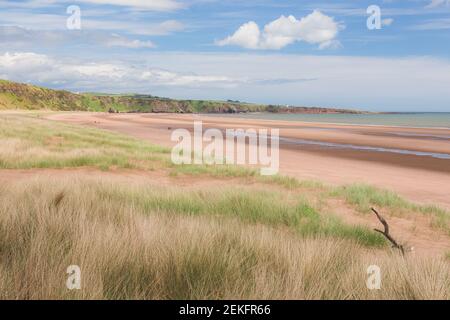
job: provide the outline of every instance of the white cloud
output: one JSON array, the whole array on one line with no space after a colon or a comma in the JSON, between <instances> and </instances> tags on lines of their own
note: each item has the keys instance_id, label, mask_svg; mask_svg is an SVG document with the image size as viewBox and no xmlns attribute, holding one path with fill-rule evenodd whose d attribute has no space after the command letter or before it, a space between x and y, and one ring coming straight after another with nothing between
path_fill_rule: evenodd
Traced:
<instances>
[{"instance_id":1,"label":"white cloud","mask_svg":"<svg viewBox=\"0 0 450 320\"><path fill-rule=\"evenodd\" d=\"M120 47L135 48L133 49L142 48L156 48L155 44L151 41L143 41L136 39L130 39L123 37L119 35L113 34L110 38L106 39L104 44L107 46L113 47L115 46Z\"/></svg>"},{"instance_id":2,"label":"white cloud","mask_svg":"<svg viewBox=\"0 0 450 320\"><path fill-rule=\"evenodd\" d=\"M153 88L151 92L158 95L180 98L205 99L229 99L254 102L333 107L348 107L372 110L399 111L449 111L450 92L447 87L450 82L450 60L427 57L405 57L393 58L322 55L318 56L266 53L208 53L151 52L146 55L151 64L161 69L176 70L178 74L187 74L194 70L199 75L216 74L238 81L236 85L224 88L215 86L205 90L203 86L183 88L179 87L175 90L170 87Z\"/></svg>"},{"instance_id":3,"label":"white cloud","mask_svg":"<svg viewBox=\"0 0 450 320\"><path fill-rule=\"evenodd\" d=\"M265 25L263 33L255 22L251 21L242 25L234 34L216 42L218 46L234 45L250 49L265 49L278 50L297 41L304 41L311 44L319 44L320 48L336 46L337 42L336 38L340 28L339 24L331 17L326 15L315 9L311 14L298 20L293 16L283 16Z\"/></svg>"},{"instance_id":4,"label":"white cloud","mask_svg":"<svg viewBox=\"0 0 450 320\"><path fill-rule=\"evenodd\" d=\"M389 111L449 111L450 92L447 87L450 82L450 60L422 57L391 58L323 55L319 56L245 53L190 53L149 51L146 55L136 54L121 56L119 61L101 57L82 60L73 57L59 58L31 53L0 54L0 76L13 80L78 91L135 92L186 99L229 99L253 102L332 107L348 107L361 109Z\"/></svg>"},{"instance_id":5,"label":"white cloud","mask_svg":"<svg viewBox=\"0 0 450 320\"><path fill-rule=\"evenodd\" d=\"M151 68L140 65L139 66L117 62L87 62L52 58L46 55L27 52L7 53L0 55L0 74L11 80L23 82L31 82L44 85L62 85L67 88L79 88L94 91L99 89L114 90L126 90L130 89L148 91L151 86L216 86L223 87L235 85L245 79L237 79L225 76L209 75L201 75L190 73L179 73L156 68ZM124 89L124 83L128 88Z\"/></svg>"},{"instance_id":6,"label":"white cloud","mask_svg":"<svg viewBox=\"0 0 450 320\"><path fill-rule=\"evenodd\" d=\"M83 30L76 32L67 32L59 30L35 30L14 26L0 26L0 42L6 45L10 48L20 48L21 51L24 48L34 48L37 46L43 46L64 45L68 47L72 45L88 45L92 47L104 46L109 47L124 47L133 49L144 48L155 48L156 46L152 41L129 38L121 35L104 31L94 31L88 32Z\"/></svg>"},{"instance_id":7,"label":"white cloud","mask_svg":"<svg viewBox=\"0 0 450 320\"><path fill-rule=\"evenodd\" d=\"M82 30L105 30L119 32L126 32L130 34L145 35L151 36L156 35L166 35L185 30L185 25L181 22L173 19L161 21L135 20L132 16L125 14L119 14L115 11L102 13L87 9L82 11ZM67 15L16 11L11 12L7 10L0 10L0 20L2 25L17 26L30 29L49 30L62 30L67 31L66 23Z\"/></svg>"},{"instance_id":8,"label":"white cloud","mask_svg":"<svg viewBox=\"0 0 450 320\"><path fill-rule=\"evenodd\" d=\"M153 10L160 11L166 11L175 10L181 8L182 4L176 1L172 0L80 0L78 1L83 2L104 5L109 5L124 6L133 7L141 9Z\"/></svg>"},{"instance_id":9,"label":"white cloud","mask_svg":"<svg viewBox=\"0 0 450 320\"><path fill-rule=\"evenodd\" d=\"M141 79L145 81L153 81L156 79L161 83L168 85L175 86L181 86L200 85L204 84L208 85L215 84L233 84L233 82L238 82L239 80L230 78L225 76L212 76L204 75L186 74L182 74L161 70L156 69L152 70L146 71L141 74Z\"/></svg>"},{"instance_id":10,"label":"white cloud","mask_svg":"<svg viewBox=\"0 0 450 320\"><path fill-rule=\"evenodd\" d=\"M255 22L251 21L246 23L239 27L239 28L233 35L226 38L217 42L217 45L221 46L230 45L235 45L250 49L258 49L261 45L260 41L261 33L258 26Z\"/></svg>"},{"instance_id":11,"label":"white cloud","mask_svg":"<svg viewBox=\"0 0 450 320\"><path fill-rule=\"evenodd\" d=\"M445 4L448 5L450 4L450 0L431 0L431 2L424 8L430 9L438 7Z\"/></svg>"},{"instance_id":12,"label":"white cloud","mask_svg":"<svg viewBox=\"0 0 450 320\"><path fill-rule=\"evenodd\" d=\"M49 66L49 60L46 56L33 53L17 53L11 54L7 53L0 56L0 68L5 74L9 74L12 72L20 74L27 70L33 73L37 70L41 70L43 67Z\"/></svg>"},{"instance_id":13,"label":"white cloud","mask_svg":"<svg viewBox=\"0 0 450 320\"><path fill-rule=\"evenodd\" d=\"M142 10L157 11L171 11L179 9L184 7L184 5L178 1L174 0L79 0L75 2L77 2L93 4L98 5L107 5L129 7L138 9ZM10 2L5 4L10 7L33 8L37 8L45 6L49 6L63 2L68 3L73 3L73 0L27 0L29 1L17 2Z\"/></svg>"},{"instance_id":14,"label":"white cloud","mask_svg":"<svg viewBox=\"0 0 450 320\"><path fill-rule=\"evenodd\" d=\"M430 30L445 30L450 29L450 18L444 18L440 19L432 19L411 27L408 29L413 30L425 31Z\"/></svg>"},{"instance_id":15,"label":"white cloud","mask_svg":"<svg viewBox=\"0 0 450 320\"><path fill-rule=\"evenodd\" d=\"M186 28L184 24L176 20L168 20L158 23L142 24L142 23L134 25L130 24L125 24L123 28L128 29L128 32L139 35L155 36L168 35L177 32L182 31Z\"/></svg>"},{"instance_id":16,"label":"white cloud","mask_svg":"<svg viewBox=\"0 0 450 320\"><path fill-rule=\"evenodd\" d=\"M320 50L329 49L337 49L342 47L342 44L337 40L329 40L331 41L327 41L320 43L319 48Z\"/></svg>"}]
</instances>

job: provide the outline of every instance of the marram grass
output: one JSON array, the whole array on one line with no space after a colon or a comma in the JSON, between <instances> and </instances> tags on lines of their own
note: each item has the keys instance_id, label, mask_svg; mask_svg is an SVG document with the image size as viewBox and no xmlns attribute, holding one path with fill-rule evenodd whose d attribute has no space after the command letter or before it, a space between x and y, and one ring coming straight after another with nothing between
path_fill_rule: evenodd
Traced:
<instances>
[{"instance_id":1,"label":"marram grass","mask_svg":"<svg viewBox=\"0 0 450 320\"><path fill-rule=\"evenodd\" d=\"M245 195L235 204L225 203L237 194L220 195L211 190L204 194L176 192L166 196L158 186L129 185L119 181L102 178L78 178L64 179L57 182L41 177L31 181L0 186L0 298L5 299L450 299L450 264L443 259L422 259L412 256L404 258L394 252L366 247L351 237L337 235L346 231L336 222L327 233L296 233L303 217L321 220L313 208L301 203L289 209L282 204L265 202L257 204ZM374 264L380 266L382 273L382 290L367 290L367 268ZM78 265L81 270L81 290L68 290L66 286L68 265ZM260 215L259 210L275 213L277 218ZM292 219L295 212L301 216L299 224ZM292 210L289 215L280 214L283 210ZM167 202L165 196L176 202ZM138 190L143 190L141 199Z\"/></svg>"}]
</instances>

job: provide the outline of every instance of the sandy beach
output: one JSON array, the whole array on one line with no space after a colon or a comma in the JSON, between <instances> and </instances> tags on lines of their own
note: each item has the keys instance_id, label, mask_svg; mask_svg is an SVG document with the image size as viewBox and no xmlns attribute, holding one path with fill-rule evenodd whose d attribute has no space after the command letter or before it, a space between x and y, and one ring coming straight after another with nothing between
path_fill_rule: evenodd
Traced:
<instances>
[{"instance_id":1,"label":"sandy beach","mask_svg":"<svg viewBox=\"0 0 450 320\"><path fill-rule=\"evenodd\" d=\"M182 128L192 130L194 121L202 121L204 129L211 128L225 129L240 128L280 128L280 173L303 179L315 179L334 185L354 183L366 183L392 190L412 201L450 208L450 158L450 130L443 129L370 126L327 124L287 121L259 120L240 119L206 115L148 114L66 113L46 116L50 119L91 126L123 133L161 145L170 147L176 144L169 139L173 129Z\"/></svg>"},{"instance_id":2,"label":"sandy beach","mask_svg":"<svg viewBox=\"0 0 450 320\"><path fill-rule=\"evenodd\" d=\"M450 0L356 2L342 1L251 1L115 0L49 1L2 1L0 73L0 301L109 301L107 310L123 309L119 301L145 301L146 311L174 318L279 318L308 308L308 301L418 301L450 301L450 68L449 43ZM310 310L322 312L314 302Z\"/></svg>"}]
</instances>

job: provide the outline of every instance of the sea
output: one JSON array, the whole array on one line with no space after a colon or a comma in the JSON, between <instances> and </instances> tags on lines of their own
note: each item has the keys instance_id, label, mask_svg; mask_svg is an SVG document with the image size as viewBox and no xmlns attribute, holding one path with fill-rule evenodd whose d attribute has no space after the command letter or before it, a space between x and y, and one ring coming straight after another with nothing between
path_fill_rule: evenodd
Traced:
<instances>
[{"instance_id":1,"label":"sea","mask_svg":"<svg viewBox=\"0 0 450 320\"><path fill-rule=\"evenodd\" d=\"M442 112L438 113L400 113L378 114L288 114L266 113L251 113L229 114L222 114L219 116L253 119L278 120L297 121L307 122L326 123L361 125L392 126L427 128L441 128L450 129L450 112Z\"/></svg>"}]
</instances>

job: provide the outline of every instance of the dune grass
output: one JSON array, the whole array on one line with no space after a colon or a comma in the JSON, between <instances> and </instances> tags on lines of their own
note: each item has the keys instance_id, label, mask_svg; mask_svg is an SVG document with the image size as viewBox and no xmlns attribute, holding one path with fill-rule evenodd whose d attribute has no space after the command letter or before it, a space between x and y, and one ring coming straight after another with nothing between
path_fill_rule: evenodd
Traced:
<instances>
[{"instance_id":1,"label":"dune grass","mask_svg":"<svg viewBox=\"0 0 450 320\"><path fill-rule=\"evenodd\" d=\"M395 208L406 208L410 206L408 202L396 194L387 190L383 190L369 185L361 184L353 184L336 188L332 191L332 195L339 196L343 196L348 203L356 206L361 211L365 211L369 212L371 206Z\"/></svg>"},{"instance_id":2,"label":"dune grass","mask_svg":"<svg viewBox=\"0 0 450 320\"><path fill-rule=\"evenodd\" d=\"M373 205L380 209L387 208L391 214L419 213L429 215L433 227L438 228L450 233L450 213L435 206L427 206L414 204L389 191L362 184L355 184L334 188L315 181L301 181L295 178L278 175L265 177L259 175L258 169L239 166L222 165L218 166L210 165L174 165L170 160L170 149L158 146L133 138L103 130L66 124L59 122L42 119L38 113L0 113L0 169L66 168L89 167L96 167L102 170L108 170L112 168L155 170L162 169L168 171L171 176L189 175L194 176L209 176L217 178L239 178L264 183L277 185L290 190L315 190L323 193L323 198L334 197L344 198L346 202L355 207L362 212L368 212Z\"/></svg>"},{"instance_id":3,"label":"dune grass","mask_svg":"<svg viewBox=\"0 0 450 320\"><path fill-rule=\"evenodd\" d=\"M150 169L167 166L170 150L159 146L155 146L132 138L106 131L72 125L41 119L37 116L32 114L15 115L11 114L0 114L0 121L0 168L7 169L56 168L85 167L90 166L106 170L112 167Z\"/></svg>"},{"instance_id":4,"label":"dune grass","mask_svg":"<svg viewBox=\"0 0 450 320\"><path fill-rule=\"evenodd\" d=\"M386 243L383 237L364 226L352 225L346 225L339 219L330 213L322 214L309 201L294 194L288 195L275 191L265 192L254 188L246 189L239 187L232 188L226 187L214 190L186 191L177 191L173 188L150 188L141 187L137 189L125 188L101 189L102 197L113 203L132 202L134 206L141 208L147 212L162 211L166 213L194 216L206 216L236 218L246 223L258 223L276 227L283 226L303 236L316 236L333 237L353 240L364 246L375 247L384 247Z\"/></svg>"},{"instance_id":5,"label":"dune grass","mask_svg":"<svg viewBox=\"0 0 450 320\"><path fill-rule=\"evenodd\" d=\"M49 178L42 177L31 181L14 183L0 188L0 298L5 299L285 299L450 299L450 265L442 259L422 259L412 256L405 259L394 253L368 248L349 238L317 234L309 236L297 232L285 223L296 218L280 213L282 203L254 203L245 195L233 203L228 202L238 194L215 195L210 205L206 201L213 193L178 194L174 191L168 195L155 187L138 184L131 186L120 181L86 177L55 182ZM368 265L380 265L382 276L382 290L367 290L366 283ZM69 265L80 265L82 289L70 291L65 286L67 277L66 270ZM305 204L294 206L290 214L298 213L303 218L317 217L315 209ZM276 218L260 213L260 209L274 214ZM209 207L213 211L202 213L203 206ZM135 191L144 189L142 199Z\"/></svg>"},{"instance_id":6,"label":"dune grass","mask_svg":"<svg viewBox=\"0 0 450 320\"><path fill-rule=\"evenodd\" d=\"M171 176L185 175L194 176L205 176L225 178L255 178L259 176L259 172L257 170L241 166L227 165L204 165L184 164L182 165L170 165L171 171Z\"/></svg>"},{"instance_id":7,"label":"dune grass","mask_svg":"<svg viewBox=\"0 0 450 320\"><path fill-rule=\"evenodd\" d=\"M170 150L110 132L40 119L36 114L0 114L0 169L97 167L103 170L114 168L133 168L143 170L163 170L174 178L185 175L220 178L238 178L252 183L217 187L187 188L164 187L143 182L127 183L119 179L81 176L57 181L50 176L0 185L0 299L312 299L450 299L450 266L446 258L422 259L412 256L404 258L390 251L382 237L366 227L346 224L321 205L320 198L340 197L363 212L374 206L391 209L400 209L432 215L435 226L444 228L448 227L448 213L438 208L414 205L390 192L362 185L333 188L314 181L300 181L294 178L281 176L261 177L256 169L234 166L173 166L170 161ZM381 266L383 278L382 290L371 291L366 288L367 267L374 264ZM65 285L67 277L66 270L69 265L80 265L82 273L82 290L69 291ZM260 186L279 186L265 192ZM308 192L314 192L319 199L310 198Z\"/></svg>"},{"instance_id":8,"label":"dune grass","mask_svg":"<svg viewBox=\"0 0 450 320\"><path fill-rule=\"evenodd\" d=\"M395 193L391 191L364 184L352 184L350 185L340 186L329 191L329 195L336 197L340 197L345 198L346 202L357 208L361 213L369 213L371 207L385 208L389 210L391 214L401 216L406 214L417 213L427 215L431 217L431 226L446 231L450 236L450 213L447 211L436 206L430 205L419 205L406 200Z\"/></svg>"},{"instance_id":9,"label":"dune grass","mask_svg":"<svg viewBox=\"0 0 450 320\"><path fill-rule=\"evenodd\" d=\"M279 175L266 177L260 176L258 170L242 166L224 165L173 165L170 160L170 149L154 145L133 138L103 130L66 124L39 118L39 114L19 114L0 114L0 146L2 150L0 157L0 168L7 169L58 168L95 167L105 170L113 167L129 169L147 169L164 168L169 170L171 176L186 175L198 175L215 177L246 178L255 179L260 182L273 183L290 189L303 188L323 188L322 184L315 181L300 181L294 178Z\"/></svg>"},{"instance_id":10,"label":"dune grass","mask_svg":"<svg viewBox=\"0 0 450 320\"><path fill-rule=\"evenodd\" d=\"M331 197L344 199L350 205L362 213L370 213L372 207L389 210L390 214L400 216L416 213L430 216L431 226L438 229L443 230L450 235L450 212L435 205L419 205L405 199L392 191L375 187L367 184L352 184L335 187L325 185L319 181L311 180L300 180L294 177L280 175L268 176L260 176L257 169L236 166L190 165L183 165L179 166L172 166L171 176L185 175L196 176L209 176L217 178L239 178L248 179L252 181L277 185L290 190L313 190L318 191L324 200Z\"/></svg>"},{"instance_id":11,"label":"dune grass","mask_svg":"<svg viewBox=\"0 0 450 320\"><path fill-rule=\"evenodd\" d=\"M287 176L280 175L266 176L259 176L258 181L275 184L291 190L300 189L308 189L325 190L326 186L322 183L318 181L312 180L300 180L296 178Z\"/></svg>"}]
</instances>

